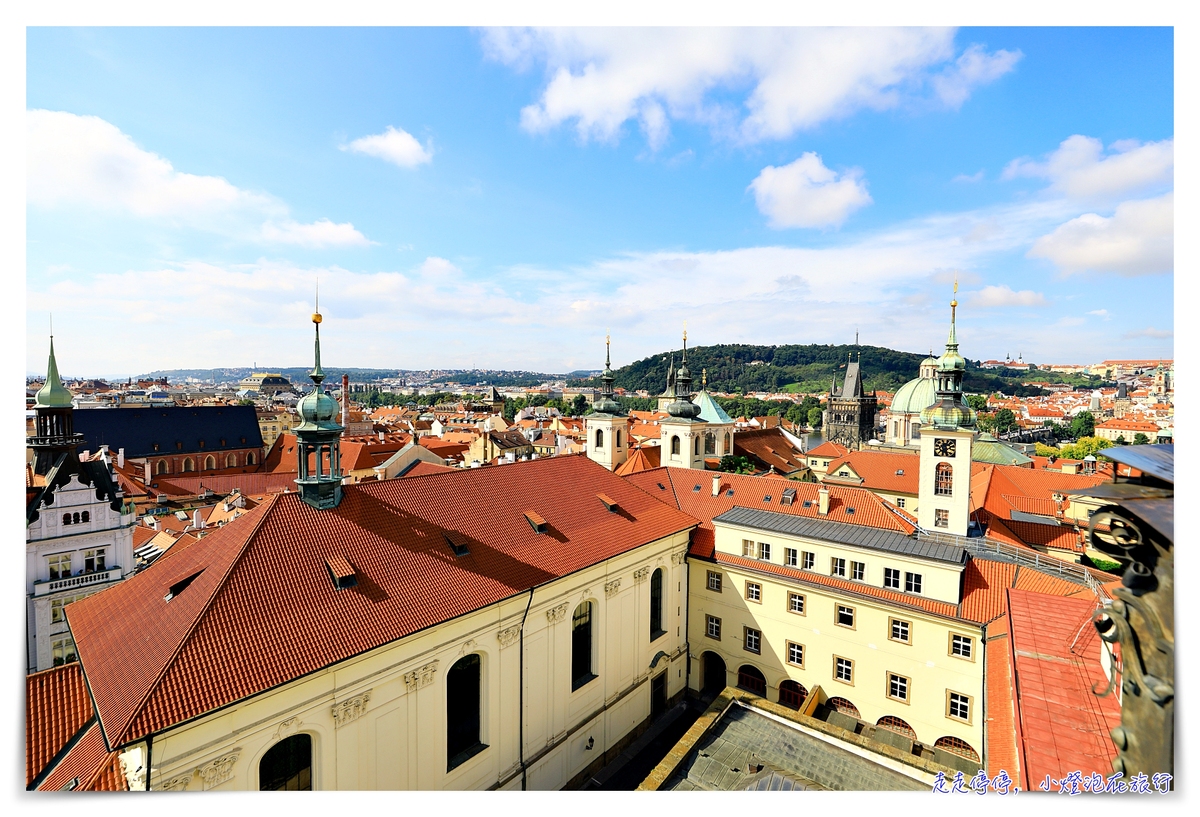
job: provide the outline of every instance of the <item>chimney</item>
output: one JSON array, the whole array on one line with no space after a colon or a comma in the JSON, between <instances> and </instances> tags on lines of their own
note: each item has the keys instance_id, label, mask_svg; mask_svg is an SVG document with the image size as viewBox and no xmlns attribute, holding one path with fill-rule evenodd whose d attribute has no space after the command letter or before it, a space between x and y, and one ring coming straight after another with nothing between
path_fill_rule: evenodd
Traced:
<instances>
[{"instance_id":1,"label":"chimney","mask_svg":"<svg viewBox=\"0 0 1200 817\"><path fill-rule=\"evenodd\" d=\"M714 474L712 481L712 496L717 497L720 492L720 484L721 478L719 474Z\"/></svg>"},{"instance_id":2,"label":"chimney","mask_svg":"<svg viewBox=\"0 0 1200 817\"><path fill-rule=\"evenodd\" d=\"M203 529L205 525L200 509L197 508L194 512L193 517L193 529Z\"/></svg>"},{"instance_id":3,"label":"chimney","mask_svg":"<svg viewBox=\"0 0 1200 817\"><path fill-rule=\"evenodd\" d=\"M827 515L829 511L829 491L827 487L823 486L818 490L819 500L818 510L821 515Z\"/></svg>"},{"instance_id":4,"label":"chimney","mask_svg":"<svg viewBox=\"0 0 1200 817\"><path fill-rule=\"evenodd\" d=\"M349 383L348 374L344 373L342 377L342 425L344 429L348 423L349 387Z\"/></svg>"},{"instance_id":5,"label":"chimney","mask_svg":"<svg viewBox=\"0 0 1200 817\"><path fill-rule=\"evenodd\" d=\"M123 447L118 450L117 464L119 468L123 468L125 463L125 451Z\"/></svg>"}]
</instances>

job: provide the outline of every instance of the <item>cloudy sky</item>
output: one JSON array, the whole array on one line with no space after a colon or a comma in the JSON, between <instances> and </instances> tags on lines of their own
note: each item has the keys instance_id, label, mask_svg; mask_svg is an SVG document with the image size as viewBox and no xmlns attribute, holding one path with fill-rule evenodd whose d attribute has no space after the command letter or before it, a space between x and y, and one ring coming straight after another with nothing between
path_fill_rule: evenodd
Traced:
<instances>
[{"instance_id":1,"label":"cloudy sky","mask_svg":"<svg viewBox=\"0 0 1200 817\"><path fill-rule=\"evenodd\" d=\"M959 338L966 356L1052 363L1173 355L1173 43L1170 29L363 29L34 29L27 37L27 370L43 373L50 312L63 373L115 376L176 367L304 365L311 361L311 299L320 283L324 362L336 366L570 369L601 366L606 330L618 364L674 347L686 320L691 343L846 343L854 340L921 353L944 342L952 282L959 278Z\"/></svg>"}]
</instances>

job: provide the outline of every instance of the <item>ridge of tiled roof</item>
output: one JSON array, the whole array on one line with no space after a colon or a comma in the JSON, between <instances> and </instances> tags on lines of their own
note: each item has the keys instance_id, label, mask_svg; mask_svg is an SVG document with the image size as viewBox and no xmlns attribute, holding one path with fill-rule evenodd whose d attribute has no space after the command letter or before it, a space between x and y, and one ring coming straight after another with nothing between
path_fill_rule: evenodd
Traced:
<instances>
[{"instance_id":1,"label":"ridge of tiled roof","mask_svg":"<svg viewBox=\"0 0 1200 817\"><path fill-rule=\"evenodd\" d=\"M38 791L60 791L70 786L72 791L119 791L128 790L127 782L120 768L119 752L110 752L105 745L99 723L93 720L80 738L37 787Z\"/></svg>"},{"instance_id":2,"label":"ridge of tiled roof","mask_svg":"<svg viewBox=\"0 0 1200 817\"><path fill-rule=\"evenodd\" d=\"M988 703L984 736L989 776L994 778L1003 769L1015 780L1021 780L1020 772L1019 737L1016 732L1013 698L1013 682L1007 617L1000 617L987 625L984 640L985 693Z\"/></svg>"},{"instance_id":3,"label":"ridge of tiled roof","mask_svg":"<svg viewBox=\"0 0 1200 817\"><path fill-rule=\"evenodd\" d=\"M68 617L108 744L115 748L375 648L696 525L694 519L634 487L581 455L345 486L339 507L321 512L303 503L297 494L276 494L251 512L109 590L72 604ZM359 576L356 587L338 590L329 578L325 558L337 553L347 560ZM469 555L456 557L445 541L446 531L456 532L469 542ZM522 514L531 507L549 522L547 534L535 534ZM595 496L599 491L613 498L626 513L611 514ZM192 576L191 583L168 602L164 600L171 587ZM154 628L120 623L156 621Z\"/></svg>"},{"instance_id":4,"label":"ridge of tiled roof","mask_svg":"<svg viewBox=\"0 0 1200 817\"><path fill-rule=\"evenodd\" d=\"M831 441L827 441L816 447L806 452L809 456L826 457L840 457L844 456L848 453L848 449L841 445Z\"/></svg>"},{"instance_id":5,"label":"ridge of tiled roof","mask_svg":"<svg viewBox=\"0 0 1200 817\"><path fill-rule=\"evenodd\" d=\"M862 487L874 490L894 491L899 493L918 494L920 457L914 454L868 451L849 452L828 464L825 480L831 482L837 479L835 473L843 464L847 464L863 480Z\"/></svg>"}]
</instances>

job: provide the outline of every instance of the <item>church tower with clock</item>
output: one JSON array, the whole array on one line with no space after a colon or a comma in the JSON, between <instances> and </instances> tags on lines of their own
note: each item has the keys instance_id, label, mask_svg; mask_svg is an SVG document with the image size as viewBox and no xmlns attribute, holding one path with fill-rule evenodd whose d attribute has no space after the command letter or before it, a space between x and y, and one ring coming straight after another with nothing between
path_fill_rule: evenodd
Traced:
<instances>
[{"instance_id":1,"label":"church tower with clock","mask_svg":"<svg viewBox=\"0 0 1200 817\"><path fill-rule=\"evenodd\" d=\"M951 324L945 352L938 360L935 374L937 402L924 409L920 415L920 460L918 524L929 531L967 535L970 515L970 490L973 440L975 433L975 412L965 401L961 390L967 362L959 355L955 327L955 314L957 303L956 297L951 303Z\"/></svg>"}]
</instances>

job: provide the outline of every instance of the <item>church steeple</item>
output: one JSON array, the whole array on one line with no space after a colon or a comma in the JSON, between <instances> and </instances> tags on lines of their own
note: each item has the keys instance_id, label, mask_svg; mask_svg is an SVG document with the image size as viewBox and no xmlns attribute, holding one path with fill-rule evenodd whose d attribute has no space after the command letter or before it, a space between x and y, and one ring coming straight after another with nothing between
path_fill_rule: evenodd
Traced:
<instances>
[{"instance_id":1,"label":"church steeple","mask_svg":"<svg viewBox=\"0 0 1200 817\"><path fill-rule=\"evenodd\" d=\"M619 404L615 401L613 383L615 378L611 369L610 352L610 337L606 334L606 360L605 367L601 376L601 384L600 399L594 404L593 411L599 413L623 416Z\"/></svg>"},{"instance_id":2,"label":"church steeple","mask_svg":"<svg viewBox=\"0 0 1200 817\"><path fill-rule=\"evenodd\" d=\"M320 360L319 324L323 321L319 309L315 308L312 318L315 333L314 348L315 365L310 375L315 387L298 402L297 409L302 422L293 429L297 437L297 455L298 477L296 481L303 501L319 509L335 508L341 500L341 482L339 442L343 427L336 422L338 403L323 391L321 384L325 377ZM313 456L313 469L310 471L309 456Z\"/></svg>"},{"instance_id":3,"label":"church steeple","mask_svg":"<svg viewBox=\"0 0 1200 817\"><path fill-rule=\"evenodd\" d=\"M42 388L36 393L36 407L59 407L72 405L72 395L62 384L58 370L54 349L53 334L50 334L50 346L46 380Z\"/></svg>"},{"instance_id":4,"label":"church steeple","mask_svg":"<svg viewBox=\"0 0 1200 817\"><path fill-rule=\"evenodd\" d=\"M59 462L64 454L77 465L77 447L84 437L73 430L73 405L71 393L63 386L58 370L51 333L46 382L37 393L35 405L36 419L36 435L27 439L27 444L34 449L34 472L44 476Z\"/></svg>"},{"instance_id":5,"label":"church steeple","mask_svg":"<svg viewBox=\"0 0 1200 817\"><path fill-rule=\"evenodd\" d=\"M675 390L676 400L666 407L669 414L674 418L696 418L700 412L700 407L691 402L691 388L692 378L687 365L687 334L685 326L683 333L683 348L682 361L675 380Z\"/></svg>"}]
</instances>

